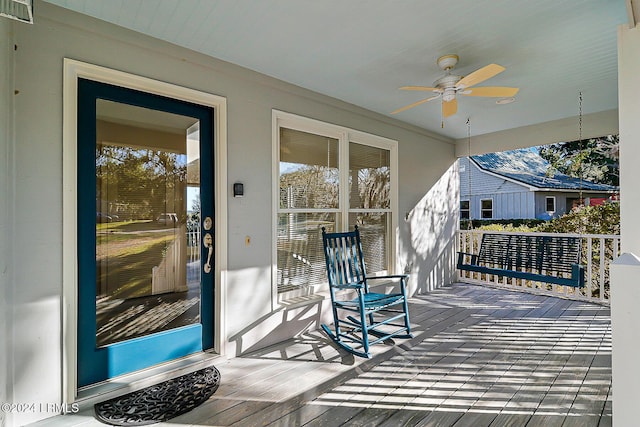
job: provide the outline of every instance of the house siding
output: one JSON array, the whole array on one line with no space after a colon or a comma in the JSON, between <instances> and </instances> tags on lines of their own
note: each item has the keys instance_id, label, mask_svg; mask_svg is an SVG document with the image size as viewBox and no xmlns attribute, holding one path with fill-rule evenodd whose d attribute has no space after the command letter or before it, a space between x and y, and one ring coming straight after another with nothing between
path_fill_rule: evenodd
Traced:
<instances>
[{"instance_id":1,"label":"house siding","mask_svg":"<svg viewBox=\"0 0 640 427\"><path fill-rule=\"evenodd\" d=\"M534 194L528 187L483 171L476 165L465 158L460 158L459 165L463 169L460 173L460 200L471 200L471 214L473 219L481 219L481 199L493 199L493 219L535 218L535 198ZM471 182L471 193L469 193L469 182Z\"/></svg>"},{"instance_id":2,"label":"house siding","mask_svg":"<svg viewBox=\"0 0 640 427\"><path fill-rule=\"evenodd\" d=\"M412 293L449 283L454 279L453 258L458 215L458 180L453 143L399 122L284 82L39 1L34 25L15 25L15 77L10 89L20 91L10 112L15 114L15 135L10 142L1 136L0 145L13 169L0 171L2 178L9 181L0 191L3 209L21 213L9 219L1 218L2 250L10 265L8 276L2 271L2 290L12 307L2 311L7 318L5 335L20 337L7 352L7 374L0 387L13 402L69 402L63 394L63 335L74 331L63 329L62 297L63 191L62 136L63 58L70 58L227 97L227 181L245 183L245 198L230 199L217 208L226 210L229 218L227 247L228 269L224 272L225 332L229 357L289 338L305 329L318 327L321 305L288 310L272 309L272 224L272 109L281 110L397 140L399 160L399 217L398 239L397 266L412 273L411 286ZM9 425L21 425L54 415L39 413L15 414ZM2 60L3 70L12 69L5 51ZM4 239L9 230L20 230L20 239L13 235ZM3 90L2 107L7 108L7 90ZM251 245L245 245L245 236L251 236Z\"/></svg>"},{"instance_id":3,"label":"house siding","mask_svg":"<svg viewBox=\"0 0 640 427\"><path fill-rule=\"evenodd\" d=\"M536 211L535 213L537 218L542 218L547 214L546 207L546 197L555 197L556 208L554 213L549 213L552 217L556 218L562 215L567 212L567 197L573 197L571 196L567 196L567 193L548 192L538 192L535 197L536 201ZM575 197L578 197L578 193L575 193Z\"/></svg>"},{"instance_id":4,"label":"house siding","mask_svg":"<svg viewBox=\"0 0 640 427\"><path fill-rule=\"evenodd\" d=\"M554 196L556 200L556 209L552 216L554 218L559 217L571 211L572 207L572 203L567 199L579 199L581 194L579 191L569 192L564 192L540 191L535 193L535 203L536 207L535 210L536 218L541 218L546 217L547 212L546 209L546 197ZM605 198L609 196L607 193L596 193L582 192L582 196L587 204L589 203L589 199L594 198Z\"/></svg>"}]
</instances>

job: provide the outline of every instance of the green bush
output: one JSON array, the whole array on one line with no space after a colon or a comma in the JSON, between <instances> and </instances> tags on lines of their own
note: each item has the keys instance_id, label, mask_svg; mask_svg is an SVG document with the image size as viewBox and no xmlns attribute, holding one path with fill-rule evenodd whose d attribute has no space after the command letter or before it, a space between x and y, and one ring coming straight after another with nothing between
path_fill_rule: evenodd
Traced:
<instances>
[{"instance_id":1,"label":"green bush","mask_svg":"<svg viewBox=\"0 0 640 427\"><path fill-rule=\"evenodd\" d=\"M544 220L534 219L517 219L495 220L479 220L473 219L470 228L470 220L460 220L460 230L467 230L471 228L476 229L480 229L492 231L523 231L521 232L531 231L541 224L545 222Z\"/></svg>"},{"instance_id":2,"label":"green bush","mask_svg":"<svg viewBox=\"0 0 640 427\"><path fill-rule=\"evenodd\" d=\"M596 206L579 207L561 217L542 224L538 226L536 231L543 232L570 233L591 234L612 234L616 235L620 234L620 207L619 203L609 203Z\"/></svg>"},{"instance_id":3,"label":"green bush","mask_svg":"<svg viewBox=\"0 0 640 427\"><path fill-rule=\"evenodd\" d=\"M533 219L489 220L473 220L471 224L469 220L460 220L460 230L477 229L491 231L534 232L572 233L587 234L620 234L620 208L619 203L608 203L597 206L580 207L558 218L549 221Z\"/></svg>"}]
</instances>

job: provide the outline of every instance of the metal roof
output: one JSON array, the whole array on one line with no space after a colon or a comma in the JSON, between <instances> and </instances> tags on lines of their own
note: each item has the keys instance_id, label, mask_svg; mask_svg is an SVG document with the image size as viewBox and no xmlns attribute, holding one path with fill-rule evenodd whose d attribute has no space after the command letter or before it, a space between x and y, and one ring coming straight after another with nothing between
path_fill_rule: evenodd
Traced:
<instances>
[{"instance_id":1,"label":"metal roof","mask_svg":"<svg viewBox=\"0 0 640 427\"><path fill-rule=\"evenodd\" d=\"M611 185L594 183L586 180L582 180L557 172L549 174L550 163L539 155L535 149L518 149L509 151L477 155L471 157L477 166L486 171L494 173L531 186L546 190L579 190L613 192L617 192L619 188Z\"/></svg>"}]
</instances>

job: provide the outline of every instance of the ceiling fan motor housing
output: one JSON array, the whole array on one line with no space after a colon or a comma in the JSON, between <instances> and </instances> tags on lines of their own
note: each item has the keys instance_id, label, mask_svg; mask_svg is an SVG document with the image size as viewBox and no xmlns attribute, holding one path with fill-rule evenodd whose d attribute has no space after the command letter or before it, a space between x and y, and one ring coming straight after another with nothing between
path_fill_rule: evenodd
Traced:
<instances>
[{"instance_id":1,"label":"ceiling fan motor housing","mask_svg":"<svg viewBox=\"0 0 640 427\"><path fill-rule=\"evenodd\" d=\"M454 100L456 96L456 90L453 88L446 88L443 93L442 98L444 102L449 102Z\"/></svg>"},{"instance_id":2,"label":"ceiling fan motor housing","mask_svg":"<svg viewBox=\"0 0 640 427\"><path fill-rule=\"evenodd\" d=\"M452 89L455 95L455 87L458 82L462 79L462 76L455 75L451 74L447 74L434 82L435 87L443 90L446 95L447 89Z\"/></svg>"}]
</instances>

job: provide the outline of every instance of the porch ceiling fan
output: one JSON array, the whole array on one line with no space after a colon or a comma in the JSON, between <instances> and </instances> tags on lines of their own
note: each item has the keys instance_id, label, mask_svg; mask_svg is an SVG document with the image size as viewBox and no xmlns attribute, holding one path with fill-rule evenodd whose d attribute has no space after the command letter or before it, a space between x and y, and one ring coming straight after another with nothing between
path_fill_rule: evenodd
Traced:
<instances>
[{"instance_id":1,"label":"porch ceiling fan","mask_svg":"<svg viewBox=\"0 0 640 427\"><path fill-rule=\"evenodd\" d=\"M408 105L394 111L390 114L396 114L425 103L440 98L442 99L442 117L445 118L454 115L457 111L457 95L486 97L509 98L515 96L520 88L508 87L471 87L491 78L505 70L505 67L495 64L490 64L477 70L466 76L460 76L451 73L460 58L454 54L448 54L438 58L437 62L439 67L445 71L445 75L434 82L433 87L419 86L404 86L400 88L401 90L433 92L435 95Z\"/></svg>"}]
</instances>

